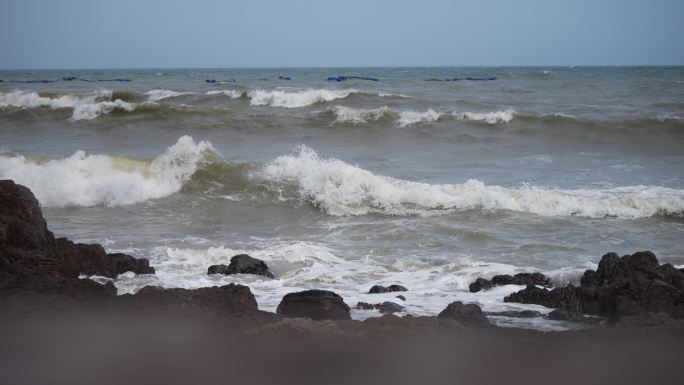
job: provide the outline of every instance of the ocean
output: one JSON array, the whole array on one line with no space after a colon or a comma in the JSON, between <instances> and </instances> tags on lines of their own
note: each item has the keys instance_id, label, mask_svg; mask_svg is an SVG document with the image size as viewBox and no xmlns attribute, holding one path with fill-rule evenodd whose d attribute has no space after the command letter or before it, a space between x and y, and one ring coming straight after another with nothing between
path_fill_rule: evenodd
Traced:
<instances>
[{"instance_id":1,"label":"ocean","mask_svg":"<svg viewBox=\"0 0 684 385\"><path fill-rule=\"evenodd\" d=\"M0 71L0 179L11 179L33 190L55 235L104 245L109 252L123 252L150 259L157 276L122 274L114 282L120 294L134 292L146 285L191 288L236 283L249 285L262 310L273 311L285 293L310 288L334 290L349 304L393 300L405 306L404 314L435 315L453 300L477 303L487 312L530 309L547 313L551 308L503 302L502 297L523 287L506 286L471 294L467 286L478 277L538 271L548 275L559 286L577 282L585 269L594 268L603 254L652 250L662 262L684 265L684 67L569 67L347 68ZM209 276L206 269L243 252L267 262L276 279L247 275ZM490 319L500 325L560 330L578 326L560 321L496 317ZM372 285L406 285L405 301L394 298L397 293L366 294ZM371 310L352 310L352 318L361 319L381 315ZM344 81L326 80L338 76L355 76Z\"/></svg>"}]
</instances>

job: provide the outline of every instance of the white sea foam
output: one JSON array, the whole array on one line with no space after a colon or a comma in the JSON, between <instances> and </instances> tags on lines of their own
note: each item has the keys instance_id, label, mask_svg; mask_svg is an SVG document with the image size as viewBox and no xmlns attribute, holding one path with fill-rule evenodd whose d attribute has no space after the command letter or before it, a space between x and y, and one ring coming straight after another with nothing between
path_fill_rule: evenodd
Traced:
<instances>
[{"instance_id":1,"label":"white sea foam","mask_svg":"<svg viewBox=\"0 0 684 385\"><path fill-rule=\"evenodd\" d=\"M90 103L79 103L74 106L72 116L69 120L71 121L88 120L94 119L103 114L108 114L115 110L120 110L130 112L135 110L138 105L120 100L119 98L113 101L102 101Z\"/></svg>"},{"instance_id":2,"label":"white sea foam","mask_svg":"<svg viewBox=\"0 0 684 385\"><path fill-rule=\"evenodd\" d=\"M420 123L430 122L434 122L440 119L443 114L435 111L429 108L426 112L408 111L403 111L399 113L398 123L400 127L404 127Z\"/></svg>"},{"instance_id":3,"label":"white sea foam","mask_svg":"<svg viewBox=\"0 0 684 385\"><path fill-rule=\"evenodd\" d=\"M42 96L35 92L29 92L16 90L8 93L0 93L0 107L3 108L9 107L24 108L48 107L53 109L70 108L74 111L69 121L88 120L93 119L103 114L108 114L117 109L127 111L133 111L138 105L126 102L119 99L111 101L112 91L100 91L88 94L68 94L55 97L50 97Z\"/></svg>"},{"instance_id":4,"label":"white sea foam","mask_svg":"<svg viewBox=\"0 0 684 385\"><path fill-rule=\"evenodd\" d=\"M362 124L371 121L376 121L384 115L390 115L396 117L399 127L405 127L422 123L432 123L448 117L452 117L459 120L477 121L481 121L491 124L507 123L514 119L515 114L515 110L507 110L488 112L458 112L444 113L429 109L423 112L410 110L406 111L396 111L385 106L373 109L362 109L343 106L337 106L333 110L336 118L333 123L347 123Z\"/></svg>"},{"instance_id":5,"label":"white sea foam","mask_svg":"<svg viewBox=\"0 0 684 385\"><path fill-rule=\"evenodd\" d=\"M320 102L325 102L345 98L360 91L353 89L308 89L308 90L289 92L282 90L253 90L248 92L248 97L251 99L250 104L256 106L270 106L290 108L295 108L308 106Z\"/></svg>"},{"instance_id":6,"label":"white sea foam","mask_svg":"<svg viewBox=\"0 0 684 385\"><path fill-rule=\"evenodd\" d=\"M506 123L510 122L514 118L515 110L508 110L492 112L479 113L473 112L452 112L453 116L460 120L483 121L489 124Z\"/></svg>"},{"instance_id":7,"label":"white sea foam","mask_svg":"<svg viewBox=\"0 0 684 385\"><path fill-rule=\"evenodd\" d=\"M345 302L353 307L359 301L374 303L392 300L406 307L403 314L424 315L436 315L450 302L458 300L468 303L477 303L486 311L494 312L498 311L531 309L546 313L552 310L536 305L504 303L501 298L524 287L514 285L502 286L474 294L469 292L468 285L478 277L490 278L497 274L511 274L534 270L498 263L471 262L467 257L455 256L452 263L433 264L417 260L400 260L393 264L387 264L383 258L366 258L359 260L340 258L336 250L317 243L296 242L249 247L245 249L220 246L211 247L183 248L159 246L147 254L156 270L156 275L121 274L114 282L120 294L133 293L147 285L157 285L170 288L195 288L235 283L248 285L256 298L260 309L273 312L285 294L306 289L320 289L331 290L342 296ZM233 255L245 253L267 262L276 279L270 279L262 276L246 274L228 275L206 275L207 267L213 264L227 263ZM368 294L369 288L375 284L387 285L402 284L410 290L401 294L406 298L405 302L395 298L398 293ZM352 318L359 319L381 315L376 311L366 311L352 310ZM126 252L135 254L135 250L120 250Z\"/></svg>"},{"instance_id":8,"label":"white sea foam","mask_svg":"<svg viewBox=\"0 0 684 385\"><path fill-rule=\"evenodd\" d=\"M176 97L189 94L194 94L191 92L179 92L171 90L159 89L154 89L156 90L151 90L145 93L149 101L157 101L169 98Z\"/></svg>"},{"instance_id":9,"label":"white sea foam","mask_svg":"<svg viewBox=\"0 0 684 385\"><path fill-rule=\"evenodd\" d=\"M91 206L101 204L112 206L126 205L167 196L180 190L210 153L216 153L211 144L204 141L195 143L190 136L183 136L164 153L153 160L149 161L107 155L87 154L83 151L78 151L69 157L45 162L38 162L28 159L23 156L0 157L0 179L12 179L18 183L29 187L43 206Z\"/></svg>"},{"instance_id":10,"label":"white sea foam","mask_svg":"<svg viewBox=\"0 0 684 385\"><path fill-rule=\"evenodd\" d=\"M213 90L211 91L206 92L206 95L221 95L221 94L229 97L232 99L237 99L243 96L243 92L238 91L234 90Z\"/></svg>"},{"instance_id":11,"label":"white sea foam","mask_svg":"<svg viewBox=\"0 0 684 385\"><path fill-rule=\"evenodd\" d=\"M369 121L377 121L384 115L392 111L386 106L381 107L374 109L359 109L342 106L336 106L333 111L336 117L334 123L348 123L359 124L366 123Z\"/></svg>"},{"instance_id":12,"label":"white sea foam","mask_svg":"<svg viewBox=\"0 0 684 385\"><path fill-rule=\"evenodd\" d=\"M684 212L684 190L650 186L632 186L607 189L583 189L567 190L529 186L513 187L489 186L480 181L471 179L461 184L449 184L435 185L376 175L371 172L334 158L328 159L322 158L314 150L301 145L296 153L279 157L264 167L261 177L276 181L298 185L300 199L310 202L330 215L343 216L376 213L395 215L429 215L459 210L480 209L486 211L509 210L548 216L560 216L573 215L600 218L608 216L623 218L647 217L659 214L680 214Z\"/></svg>"}]
</instances>

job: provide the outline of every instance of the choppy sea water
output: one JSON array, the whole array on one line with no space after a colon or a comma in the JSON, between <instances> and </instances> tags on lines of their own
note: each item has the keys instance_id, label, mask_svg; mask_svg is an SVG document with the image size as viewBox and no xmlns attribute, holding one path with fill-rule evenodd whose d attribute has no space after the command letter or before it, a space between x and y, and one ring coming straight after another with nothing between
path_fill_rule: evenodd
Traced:
<instances>
[{"instance_id":1,"label":"choppy sea water","mask_svg":"<svg viewBox=\"0 0 684 385\"><path fill-rule=\"evenodd\" d=\"M120 293L133 292L147 284L191 288L236 282L249 285L263 310L273 311L285 293L308 288L330 289L342 295L348 304L393 300L406 306L406 313L433 316L454 300L479 303L486 311L534 309L549 312L540 306L502 303L503 296L522 287L510 286L472 295L467 289L474 278L541 270L561 286L575 281L606 252L630 253L649 248L664 262L684 265L684 67L560 67L496 68L348 68L204 70L0 71L0 178L10 178L31 188L41 202L51 230L76 241L103 243L107 249L149 258L157 271L157 276L122 275L114 281ZM206 276L207 267L242 252L267 261L277 279L252 276ZM404 303L392 294L365 294L372 285L397 283L409 287ZM549 329L573 327L564 323L497 318L498 323ZM90 80L125 79L129 82L65 80L43 83L21 83L25 80L56 80L68 76ZM378 78L377 82L368 80L326 81L327 77L341 75ZM353 317L360 319L380 314L354 310ZM459 81L424 81L455 78Z\"/></svg>"}]
</instances>

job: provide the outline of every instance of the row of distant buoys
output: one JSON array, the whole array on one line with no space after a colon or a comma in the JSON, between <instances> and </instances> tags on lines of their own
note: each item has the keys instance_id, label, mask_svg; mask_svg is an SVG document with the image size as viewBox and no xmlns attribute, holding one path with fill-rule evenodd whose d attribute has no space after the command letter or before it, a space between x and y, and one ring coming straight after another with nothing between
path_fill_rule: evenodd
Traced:
<instances>
[{"instance_id":1,"label":"row of distant buoys","mask_svg":"<svg viewBox=\"0 0 684 385\"><path fill-rule=\"evenodd\" d=\"M0 82L15 83L52 83L62 81L73 81L96 82L129 82L132 80L123 78L103 79L89 79L79 78L72 76L66 76L59 79L50 80L46 79L38 80L0 80ZM470 77L460 78L456 77L452 78L437 78L425 79L425 81L438 81L442 82L463 81L492 81L497 79L496 75L491 77ZM325 80L340 82L353 79L378 82L380 80L377 78L357 76L330 76ZM206 79L205 82L212 84L223 84L238 83L235 79L222 80ZM277 80L293 80L292 76L279 75ZM259 78L258 81L268 81L268 78Z\"/></svg>"},{"instance_id":2,"label":"row of distant buoys","mask_svg":"<svg viewBox=\"0 0 684 385\"><path fill-rule=\"evenodd\" d=\"M325 80L340 82L353 79L379 82L379 79L370 77L354 76L330 76ZM238 82L234 79L224 80L206 79L204 82L214 84L222 84L235 83ZM294 79L291 76L279 75L277 80L285 80L289 81ZM268 78L259 78L258 81L268 81Z\"/></svg>"},{"instance_id":3,"label":"row of distant buoys","mask_svg":"<svg viewBox=\"0 0 684 385\"><path fill-rule=\"evenodd\" d=\"M332 76L325 79L328 81L333 81L340 82L352 79L362 80L373 81L377 82L380 79L370 77L350 76Z\"/></svg>"},{"instance_id":4,"label":"row of distant buoys","mask_svg":"<svg viewBox=\"0 0 684 385\"><path fill-rule=\"evenodd\" d=\"M491 77L481 78L470 77L462 78L455 77L453 78L447 78L441 79L437 78L425 79L425 81L443 81L447 82L454 81L465 81L463 80L470 81L492 81L497 79L496 75Z\"/></svg>"},{"instance_id":5,"label":"row of distant buoys","mask_svg":"<svg viewBox=\"0 0 684 385\"><path fill-rule=\"evenodd\" d=\"M425 81L454 82L452 81L490 81L497 80L497 76L492 76L490 77L467 77L461 78L457 77L449 78L435 78L425 79ZM354 79L357 80L371 81L378 82L378 78L358 76L346 76L341 75L337 76L331 76L325 79L328 81L340 82ZM236 83L236 79L224 80L219 80L207 79L205 83L220 84ZM291 76L278 75L278 80L294 80ZM259 78L258 81L268 81L268 78Z\"/></svg>"},{"instance_id":6,"label":"row of distant buoys","mask_svg":"<svg viewBox=\"0 0 684 385\"><path fill-rule=\"evenodd\" d=\"M96 82L129 82L132 80L123 78L105 79L89 79L79 78L71 76L66 76L59 79L50 79L28 80L0 80L0 82L13 83L53 83L63 81L73 81Z\"/></svg>"}]
</instances>

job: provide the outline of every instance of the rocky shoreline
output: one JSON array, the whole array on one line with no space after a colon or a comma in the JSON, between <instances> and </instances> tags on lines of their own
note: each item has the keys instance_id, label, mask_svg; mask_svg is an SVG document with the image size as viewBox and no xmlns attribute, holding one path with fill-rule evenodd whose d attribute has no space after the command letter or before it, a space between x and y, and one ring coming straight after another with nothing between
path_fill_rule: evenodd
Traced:
<instances>
[{"instance_id":1,"label":"rocky shoreline","mask_svg":"<svg viewBox=\"0 0 684 385\"><path fill-rule=\"evenodd\" d=\"M249 287L235 284L190 290L146 286L134 294L118 295L112 282L101 284L91 280L78 278L84 275L97 275L114 278L120 273L155 274L148 260L118 253L107 253L101 245L74 243L64 238L57 238L49 231L38 202L29 189L4 179L0 184L0 318L3 323L2 336L7 338L9 330L22 330L29 318L44 321L67 317L75 325L98 316L97 324L107 325L114 318L126 315L128 324L147 325L146 320L162 318L168 324L182 323L184 331L191 330L188 321L212 325L213 337L224 339L233 338L304 339L331 339L329 346L339 346L340 339L368 349L368 341L419 341L432 349L437 335L440 346L458 341L460 353L478 345L521 344L518 352L539 353L539 349L528 349L528 344L538 344L554 350L557 342L581 347L588 341L613 341L627 339L640 343L647 340L684 342L684 271L667 264L659 264L654 254L646 251L620 257L612 253L603 256L596 271L586 270L579 286L552 288L549 278L537 273L477 279L469 288L473 292L487 290L498 285L527 285L525 289L507 296L504 301L535 304L556 308L547 317L551 319L592 323L604 319L605 323L586 330L550 333L493 326L478 305L453 302L437 315L429 317L397 316L390 314L402 309L401 304L387 301L378 304L358 303L357 308L378 310L386 315L356 322L350 318L350 306L336 293L324 290L311 290L289 293L282 300L275 313L260 311L256 300ZM232 257L229 265L206 266L209 274L257 274L273 278L266 263L246 255ZM411 290L397 284L388 287L374 286L369 293L397 292L398 302L402 300L399 292ZM488 315L493 316L540 318L544 316L536 312L524 311ZM665 350L667 358L682 352L679 344ZM31 334L36 330L28 328L24 332ZM220 333L213 328L222 324Z\"/></svg>"}]
</instances>

